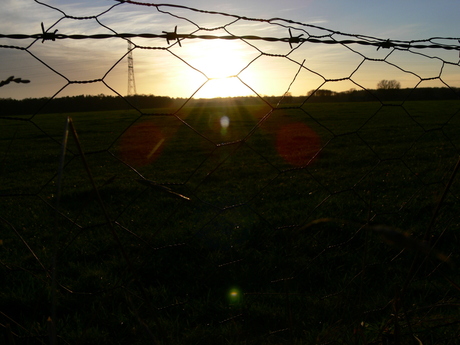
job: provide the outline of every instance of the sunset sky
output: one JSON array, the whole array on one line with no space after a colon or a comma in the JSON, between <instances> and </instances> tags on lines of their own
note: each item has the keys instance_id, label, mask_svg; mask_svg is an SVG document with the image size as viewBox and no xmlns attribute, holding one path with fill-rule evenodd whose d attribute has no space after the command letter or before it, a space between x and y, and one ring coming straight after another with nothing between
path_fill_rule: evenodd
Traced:
<instances>
[{"instance_id":1,"label":"sunset sky","mask_svg":"<svg viewBox=\"0 0 460 345\"><path fill-rule=\"evenodd\" d=\"M365 36L381 39L410 41L435 37L456 38L449 40L434 40L430 43L458 45L460 2L451 0L427 1L390 0L386 1L325 0L243 1L178 0L170 3L207 11L215 11L257 19L283 18L299 23L293 24L278 19L269 23L216 14L208 14L171 6L149 7L109 0L42 0L4 0L0 17L0 34L41 34L41 22L51 32L57 29L57 34L82 35L128 33L134 34L172 32L177 25L179 34L226 36L253 36L283 38L289 37L288 25L292 27L293 36L320 36L325 41L350 39L359 40ZM430 49L394 50L356 44L347 45L304 42L292 50L287 42L270 42L259 40L185 39L178 45L161 38L133 38L132 42L138 47L133 52L135 80L137 93L177 97L220 97L244 95L280 95L289 90L294 95L303 95L319 87L336 91L342 91L358 87L375 88L380 79L397 79L403 87L423 87L460 86L459 50ZM6 80L10 75L29 80L30 84L10 83L0 88L0 98L56 97L83 94L115 94L111 89L126 96L128 89L127 41L121 38L44 41L31 39L0 38L0 80ZM98 17L79 20L64 18L64 13L71 17ZM333 31L361 36L359 37L337 34L327 37ZM27 51L4 46L28 47ZM81 83L101 79L105 82Z\"/></svg>"}]
</instances>

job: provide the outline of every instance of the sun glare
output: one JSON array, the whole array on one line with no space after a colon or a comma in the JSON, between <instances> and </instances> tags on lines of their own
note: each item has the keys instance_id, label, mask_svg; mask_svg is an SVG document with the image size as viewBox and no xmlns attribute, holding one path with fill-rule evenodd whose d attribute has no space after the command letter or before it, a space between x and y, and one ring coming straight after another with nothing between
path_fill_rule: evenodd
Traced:
<instances>
[{"instance_id":1,"label":"sun glare","mask_svg":"<svg viewBox=\"0 0 460 345\"><path fill-rule=\"evenodd\" d=\"M200 67L201 71L209 78L224 78L236 75L246 65L242 60L246 54L244 50L239 46L236 46L230 42L219 40L212 40L214 41L205 42L197 48L199 51L195 50L195 51L202 61L201 60Z\"/></svg>"},{"instance_id":2,"label":"sun glare","mask_svg":"<svg viewBox=\"0 0 460 345\"><path fill-rule=\"evenodd\" d=\"M245 48L239 45L233 45L225 41L214 40L210 42L205 42L191 52L195 58L192 65L202 72L208 79L208 80L194 97L199 98L233 97L240 96L247 96L252 94L252 91L238 78L238 74L247 66L251 58Z\"/></svg>"},{"instance_id":3,"label":"sun glare","mask_svg":"<svg viewBox=\"0 0 460 345\"><path fill-rule=\"evenodd\" d=\"M246 96L251 95L251 90L247 87L236 77L230 77L224 78L212 79L208 80L204 86L195 94L194 98L214 98L223 97L221 98L229 97Z\"/></svg>"}]
</instances>

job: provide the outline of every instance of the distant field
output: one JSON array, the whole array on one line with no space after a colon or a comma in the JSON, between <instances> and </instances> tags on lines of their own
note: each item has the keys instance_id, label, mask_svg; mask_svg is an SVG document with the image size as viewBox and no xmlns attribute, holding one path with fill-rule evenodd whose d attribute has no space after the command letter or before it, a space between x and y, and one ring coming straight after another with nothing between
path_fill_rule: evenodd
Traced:
<instances>
[{"instance_id":1,"label":"distant field","mask_svg":"<svg viewBox=\"0 0 460 345\"><path fill-rule=\"evenodd\" d=\"M1 270L0 319L27 343L47 341L47 321L53 304L50 272L55 255L57 287L57 332L62 343L109 344L145 343L159 336L161 344L236 343L256 344L311 343L379 344L388 333L406 344L413 340L412 332L425 344L440 344L459 335L458 303L460 276L447 262L458 260L459 208L459 176L452 175L460 153L460 101L421 101L385 105L370 102L288 105L273 110L263 102L259 105L186 106L175 114L169 109L148 109L141 111L46 114L0 119L0 188ZM69 134L59 206L57 202L58 181L57 177L64 126L67 115L72 118L92 176L113 227L109 226L80 156L76 141ZM364 224L383 224L389 232L380 232ZM426 255L419 245L435 248ZM410 240L400 233L411 234Z\"/></svg>"}]
</instances>

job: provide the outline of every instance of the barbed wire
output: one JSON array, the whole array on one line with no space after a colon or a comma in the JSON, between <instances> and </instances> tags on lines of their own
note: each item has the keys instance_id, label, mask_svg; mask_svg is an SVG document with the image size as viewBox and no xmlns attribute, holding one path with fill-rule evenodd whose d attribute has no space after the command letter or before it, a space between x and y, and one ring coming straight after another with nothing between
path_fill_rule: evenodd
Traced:
<instances>
[{"instance_id":1,"label":"barbed wire","mask_svg":"<svg viewBox=\"0 0 460 345\"><path fill-rule=\"evenodd\" d=\"M12 82L19 83L30 83L30 80L26 80L21 78L15 78L14 76L10 76L5 80L0 81L0 87L1 87L8 84Z\"/></svg>"},{"instance_id":2,"label":"barbed wire","mask_svg":"<svg viewBox=\"0 0 460 345\"><path fill-rule=\"evenodd\" d=\"M432 44L418 44L424 42L430 42L436 39L459 40L456 38L447 38L435 37L424 40L401 41L397 40L392 41L388 39L376 39L376 41L362 40L338 40L332 39L332 34L338 34L338 32L331 33L326 40L312 36L307 38L297 37L267 37L251 35L237 36L239 35L204 35L182 34L175 32L168 32L164 31L160 34L146 33L137 34L129 33L101 34L84 35L82 34L73 34L69 35L63 34L57 34L57 29L53 32L44 32L37 34L0 34L0 38L5 38L21 40L24 39L33 39L42 40L42 42L69 39L75 40L90 39L100 39L121 38L125 39L134 38L159 38L167 40L168 44L172 41L176 41L188 39L213 40L252 40L272 42L283 42L291 44L301 44L306 42L332 45L337 44L343 45L354 44L374 46L378 49L383 48L412 49L434 49L455 50L460 51L460 45ZM23 47L0 45L0 47L6 48L27 49ZM168 48L158 48L162 50Z\"/></svg>"}]
</instances>

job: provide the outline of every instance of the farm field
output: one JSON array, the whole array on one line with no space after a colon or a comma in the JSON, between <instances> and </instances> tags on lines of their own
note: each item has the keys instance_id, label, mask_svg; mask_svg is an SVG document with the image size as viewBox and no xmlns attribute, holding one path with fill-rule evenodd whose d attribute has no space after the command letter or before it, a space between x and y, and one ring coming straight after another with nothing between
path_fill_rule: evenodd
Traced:
<instances>
[{"instance_id":1,"label":"farm field","mask_svg":"<svg viewBox=\"0 0 460 345\"><path fill-rule=\"evenodd\" d=\"M54 331L60 344L106 344L241 344L383 344L388 338L403 344L419 339L424 344L454 344L460 333L458 313L460 275L454 265L458 258L460 188L455 168L460 154L460 103L456 101L418 101L393 104L370 102L285 104L276 109L266 104L233 104L224 100L221 104L191 103L180 109L145 109L140 113L136 111L41 114L0 118L0 261L0 323L6 326L5 343L13 339L19 344L46 343ZM66 120L70 116L79 140L69 130L64 164L60 169L61 152ZM55 330L48 318L53 314Z\"/></svg>"}]
</instances>

